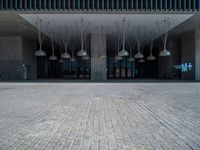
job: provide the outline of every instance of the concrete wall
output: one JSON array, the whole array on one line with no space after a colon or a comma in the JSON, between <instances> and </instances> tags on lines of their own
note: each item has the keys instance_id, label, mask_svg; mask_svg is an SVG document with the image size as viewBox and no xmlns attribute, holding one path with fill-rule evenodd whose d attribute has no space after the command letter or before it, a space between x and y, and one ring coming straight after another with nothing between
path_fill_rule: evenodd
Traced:
<instances>
[{"instance_id":1,"label":"concrete wall","mask_svg":"<svg viewBox=\"0 0 200 150\"><path fill-rule=\"evenodd\" d=\"M196 75L195 79L198 81L200 81L200 29L197 29L195 32L195 40L196 38L195 43L195 64L196 64L195 68L196 72L195 77Z\"/></svg>"},{"instance_id":2,"label":"concrete wall","mask_svg":"<svg viewBox=\"0 0 200 150\"><path fill-rule=\"evenodd\" d=\"M167 57L159 57L159 78L162 79L170 77L171 74L176 74L176 77L179 78L180 78L180 70L175 69L174 66L175 65L179 65L181 62L181 49L180 51L181 42L179 38L175 38L177 39L169 39L168 42L167 47L170 52L171 52L171 56ZM163 48L161 45L160 50L160 52Z\"/></svg>"},{"instance_id":3,"label":"concrete wall","mask_svg":"<svg viewBox=\"0 0 200 150\"><path fill-rule=\"evenodd\" d=\"M91 35L91 80L96 81L102 81L106 80L106 75L107 67L106 62L107 64L106 55L106 34L98 33L94 33L92 34Z\"/></svg>"},{"instance_id":4,"label":"concrete wall","mask_svg":"<svg viewBox=\"0 0 200 150\"><path fill-rule=\"evenodd\" d=\"M179 38L175 38L177 39L170 39L168 45L170 52L171 50L170 63L170 72L171 72L177 77L175 78L180 78L181 76L181 70L175 68L175 65L177 65L181 64L181 39Z\"/></svg>"},{"instance_id":5,"label":"concrete wall","mask_svg":"<svg viewBox=\"0 0 200 150\"><path fill-rule=\"evenodd\" d=\"M23 68L24 70L23 64L28 65L30 69L27 70L28 74L28 78L26 79L35 79L36 77L36 63L33 53L34 55L33 51L35 51L36 47L36 43L27 39L23 38L19 36L9 36L5 37L0 37L0 54L1 52L0 59L0 80L19 80L23 79L24 75Z\"/></svg>"},{"instance_id":6,"label":"concrete wall","mask_svg":"<svg viewBox=\"0 0 200 150\"><path fill-rule=\"evenodd\" d=\"M181 77L184 80L195 80L195 64L196 66L195 59L195 31L193 30L194 31L184 32L186 33L182 34L181 39L181 64L188 63L192 63L193 67L192 66L192 70L186 72L182 72Z\"/></svg>"},{"instance_id":7,"label":"concrete wall","mask_svg":"<svg viewBox=\"0 0 200 150\"><path fill-rule=\"evenodd\" d=\"M22 47L23 51L23 61L25 65L26 63L27 67L27 71L28 79L36 79L37 77L37 62L36 62L37 60L35 55L34 54L36 50L37 46L37 42L36 41L25 38L23 38L22 43L23 43Z\"/></svg>"}]
</instances>

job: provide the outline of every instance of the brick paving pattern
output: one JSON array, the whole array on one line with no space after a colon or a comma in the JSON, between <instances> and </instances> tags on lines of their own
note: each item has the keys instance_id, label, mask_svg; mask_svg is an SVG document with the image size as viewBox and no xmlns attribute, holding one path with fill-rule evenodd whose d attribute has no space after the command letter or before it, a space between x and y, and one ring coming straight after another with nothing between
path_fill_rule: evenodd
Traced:
<instances>
[{"instance_id":1,"label":"brick paving pattern","mask_svg":"<svg viewBox=\"0 0 200 150\"><path fill-rule=\"evenodd\" d=\"M200 84L198 83L100 83L8 83L0 83L0 149L17 150L27 150L31 149L38 150L109 150L130 150L141 149L149 150L153 149L162 150L162 149L169 150L173 149L176 150L182 149L187 150L191 149L196 150L200 150Z\"/></svg>"}]
</instances>

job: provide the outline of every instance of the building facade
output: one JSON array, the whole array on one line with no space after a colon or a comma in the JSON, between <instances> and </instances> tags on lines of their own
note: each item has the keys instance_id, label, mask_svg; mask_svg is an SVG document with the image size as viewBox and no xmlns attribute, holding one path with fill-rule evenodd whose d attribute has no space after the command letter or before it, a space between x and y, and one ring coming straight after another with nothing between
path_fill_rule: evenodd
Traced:
<instances>
[{"instance_id":1,"label":"building facade","mask_svg":"<svg viewBox=\"0 0 200 150\"><path fill-rule=\"evenodd\" d=\"M67 80L78 79L84 79L96 81L102 81L112 79L161 79L200 80L200 0L0 0L0 80L21 80L44 79L63 79Z\"/></svg>"}]
</instances>

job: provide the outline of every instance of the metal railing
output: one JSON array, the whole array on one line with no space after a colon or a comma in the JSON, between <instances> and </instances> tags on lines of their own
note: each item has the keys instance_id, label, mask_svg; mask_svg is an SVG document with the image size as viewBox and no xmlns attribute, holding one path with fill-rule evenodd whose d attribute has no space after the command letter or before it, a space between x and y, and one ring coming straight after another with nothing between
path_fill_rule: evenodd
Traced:
<instances>
[{"instance_id":1,"label":"metal railing","mask_svg":"<svg viewBox=\"0 0 200 150\"><path fill-rule=\"evenodd\" d=\"M85 11L107 11L105 10L114 11L199 11L200 7L200 0L0 0L0 11L53 11L68 11L72 10Z\"/></svg>"}]
</instances>

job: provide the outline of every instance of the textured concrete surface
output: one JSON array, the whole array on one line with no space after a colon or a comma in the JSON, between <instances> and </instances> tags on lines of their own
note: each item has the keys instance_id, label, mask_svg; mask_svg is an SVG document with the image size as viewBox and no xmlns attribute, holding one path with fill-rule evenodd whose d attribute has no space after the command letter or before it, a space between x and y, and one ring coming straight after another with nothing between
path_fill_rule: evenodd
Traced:
<instances>
[{"instance_id":1,"label":"textured concrete surface","mask_svg":"<svg viewBox=\"0 0 200 150\"><path fill-rule=\"evenodd\" d=\"M104 81L106 80L107 70L106 72L107 67L106 50L106 38L107 40L106 34L102 33L92 33L91 36L91 80L94 81Z\"/></svg>"},{"instance_id":2,"label":"textured concrete surface","mask_svg":"<svg viewBox=\"0 0 200 150\"><path fill-rule=\"evenodd\" d=\"M195 73L195 79L198 81L200 81L200 29L196 29L198 30L195 30L195 71L196 75Z\"/></svg>"},{"instance_id":3,"label":"textured concrete surface","mask_svg":"<svg viewBox=\"0 0 200 150\"><path fill-rule=\"evenodd\" d=\"M168 150L173 149L177 150L182 149L188 150L191 149L200 150L200 83L126 83L122 84L118 83L29 83L0 83L0 149L12 149L27 150L31 149L80 150L109 150L114 149L118 150L151 149L164 149Z\"/></svg>"},{"instance_id":4,"label":"textured concrete surface","mask_svg":"<svg viewBox=\"0 0 200 150\"><path fill-rule=\"evenodd\" d=\"M0 80L20 80L24 79L24 71L23 64L25 64L27 68L27 77L29 80L32 79L36 79L36 70L37 72L36 65L36 58L34 55L37 46L36 41L32 40L19 36L0 36L0 51L1 55L0 56Z\"/></svg>"}]
</instances>

